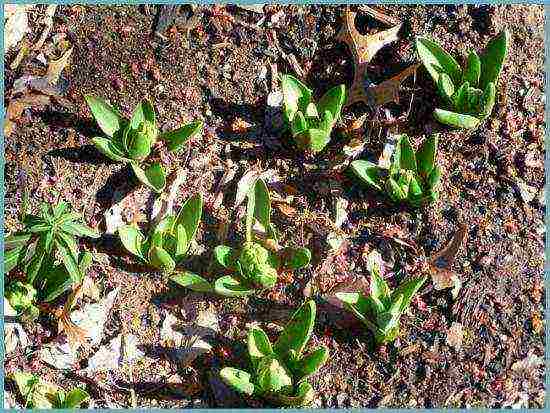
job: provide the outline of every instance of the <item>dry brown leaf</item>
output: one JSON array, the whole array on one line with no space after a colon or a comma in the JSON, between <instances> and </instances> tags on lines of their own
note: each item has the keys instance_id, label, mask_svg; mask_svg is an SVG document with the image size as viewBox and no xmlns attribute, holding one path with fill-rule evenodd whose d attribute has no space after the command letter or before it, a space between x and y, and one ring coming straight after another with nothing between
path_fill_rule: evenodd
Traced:
<instances>
[{"instance_id":1,"label":"dry brown leaf","mask_svg":"<svg viewBox=\"0 0 550 413\"><path fill-rule=\"evenodd\" d=\"M448 288L453 288L453 295L455 298L461 285L461 282L457 274L450 269L462 244L465 240L467 235L467 227L465 224L461 223L458 230L454 235L452 240L443 248L429 259L428 264L429 271L431 275L432 281L436 290L442 290Z\"/></svg>"},{"instance_id":2,"label":"dry brown leaf","mask_svg":"<svg viewBox=\"0 0 550 413\"><path fill-rule=\"evenodd\" d=\"M59 59L54 61L50 61L47 69L46 78L50 84L55 85L58 81L61 74L63 70L67 65L72 54L73 49L72 47L66 51Z\"/></svg>"},{"instance_id":3,"label":"dry brown leaf","mask_svg":"<svg viewBox=\"0 0 550 413\"><path fill-rule=\"evenodd\" d=\"M14 125L15 120L19 118L25 109L30 108L42 108L49 104L50 104L50 97L44 95L32 94L28 94L10 101L8 105L4 127L4 136L9 137L13 131L15 124Z\"/></svg>"}]
</instances>

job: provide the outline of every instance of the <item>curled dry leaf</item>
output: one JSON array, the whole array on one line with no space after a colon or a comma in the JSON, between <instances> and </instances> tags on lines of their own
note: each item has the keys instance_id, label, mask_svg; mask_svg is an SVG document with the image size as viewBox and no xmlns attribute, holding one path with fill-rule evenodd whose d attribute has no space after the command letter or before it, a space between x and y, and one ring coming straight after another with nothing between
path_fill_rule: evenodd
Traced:
<instances>
[{"instance_id":1,"label":"curled dry leaf","mask_svg":"<svg viewBox=\"0 0 550 413\"><path fill-rule=\"evenodd\" d=\"M435 290L442 290L448 288L453 288L453 296L455 299L461 286L461 282L457 274L450 269L461 246L465 241L467 234L467 227L465 224L461 223L458 230L454 235L452 240L443 248L438 252L428 259L428 266L434 286Z\"/></svg>"},{"instance_id":2,"label":"curled dry leaf","mask_svg":"<svg viewBox=\"0 0 550 413\"><path fill-rule=\"evenodd\" d=\"M8 354L16 350L19 345L21 346L21 349L25 349L29 344L28 337L23 328L19 323L8 321L5 317L4 322L5 322L4 333L5 352ZM4 298L4 316L13 317L17 315L17 313L11 306L6 298Z\"/></svg>"}]
</instances>

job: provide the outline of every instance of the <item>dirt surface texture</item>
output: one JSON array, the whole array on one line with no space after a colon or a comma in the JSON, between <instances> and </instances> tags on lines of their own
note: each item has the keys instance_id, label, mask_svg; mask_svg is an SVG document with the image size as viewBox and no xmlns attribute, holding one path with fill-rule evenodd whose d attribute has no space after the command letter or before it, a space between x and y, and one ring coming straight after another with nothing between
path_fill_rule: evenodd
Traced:
<instances>
[{"instance_id":1,"label":"dirt surface texture","mask_svg":"<svg viewBox=\"0 0 550 413\"><path fill-rule=\"evenodd\" d=\"M437 123L431 115L439 100L435 86L423 66L401 84L398 102L380 106L357 103L345 108L326 149L314 156L298 150L284 127L277 76L286 73L300 78L320 96L333 85L352 83L355 68L350 48L337 37L344 22L345 6L290 5L238 6L56 6L35 5L25 10L28 28L5 55L5 108L26 88L41 88L31 81L52 72L47 65L73 48L44 98L15 107L5 142L5 234L20 229L19 211L26 193L30 210L35 212L40 202L68 201L103 236L97 240L82 240L80 246L94 255L84 290L72 310L91 322L96 338L73 354L53 312L44 311L36 321L20 323L28 343L15 343L5 357L5 376L17 370L30 372L66 389L79 385L90 394L90 408L271 407L261 399L240 396L224 384L217 374L223 366L246 367L246 330L258 324L273 338L306 297L317 302L317 318L310 346L327 345L331 359L310 380L316 392L313 408L357 407L430 408L461 407L542 407L544 403L544 139L544 14L542 6L351 6L359 33L376 33L402 23L396 40L381 48L365 69L375 85L418 62L413 38L429 34L463 63L472 47L478 51L504 27L510 32L510 50L501 75L493 114L476 130L454 130ZM313 256L310 266L279 279L275 288L244 298L225 298L181 289L160 272L142 268L123 248L114 232L119 224L133 222L147 230L156 194L138 182L127 165L110 161L96 150L90 139L102 135L85 102L86 93L107 99L128 117L140 99L151 99L161 132L200 118L204 130L175 155L161 146L154 150L171 174L168 187L178 170L183 181L174 200L175 207L199 191L205 199L203 218L186 268L211 280L220 275L211 254L219 244L238 246L243 240L244 204L234 207L238 183L247 173L262 172L273 199L272 219L283 245L309 247ZM353 158L377 160L394 134L407 132L416 148L428 133L440 132L438 162L442 170L439 200L423 208L396 207L382 194L362 185L346 168ZM367 254L375 249L382 254L390 286L423 274L432 274L402 319L401 333L394 342L377 348L370 332L334 299L334 293L368 287ZM430 257L447 247L451 288L440 288ZM25 403L12 380L6 379L7 405L21 406ZM373 8L387 17L386 23L373 17ZM17 277L16 271L5 275L5 284Z\"/></svg>"}]
</instances>

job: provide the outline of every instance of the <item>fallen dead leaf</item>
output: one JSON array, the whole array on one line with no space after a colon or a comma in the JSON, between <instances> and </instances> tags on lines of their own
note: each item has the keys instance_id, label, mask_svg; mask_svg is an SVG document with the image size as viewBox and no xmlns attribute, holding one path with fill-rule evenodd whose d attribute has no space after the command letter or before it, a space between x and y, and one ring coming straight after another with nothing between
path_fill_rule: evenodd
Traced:
<instances>
[{"instance_id":1,"label":"fallen dead leaf","mask_svg":"<svg viewBox=\"0 0 550 413\"><path fill-rule=\"evenodd\" d=\"M47 69L46 78L50 84L55 85L59 80L61 74L67 65L72 54L73 49L72 47L65 52L59 59L54 61L50 61Z\"/></svg>"},{"instance_id":2,"label":"fallen dead leaf","mask_svg":"<svg viewBox=\"0 0 550 413\"><path fill-rule=\"evenodd\" d=\"M4 338L5 349L6 355L16 350L20 345L23 350L30 344L26 333L23 328L19 323L6 320L6 317L4 320L5 325L4 330ZM14 317L18 314L11 306L6 298L4 298L4 316Z\"/></svg>"},{"instance_id":3,"label":"fallen dead leaf","mask_svg":"<svg viewBox=\"0 0 550 413\"><path fill-rule=\"evenodd\" d=\"M464 224L460 224L458 229L453 238L447 245L438 252L429 258L428 265L434 287L437 290L442 290L448 288L453 288L453 296L455 299L461 286L461 282L457 274L451 270L451 267L461 246L465 241L467 234L467 226Z\"/></svg>"},{"instance_id":4,"label":"fallen dead leaf","mask_svg":"<svg viewBox=\"0 0 550 413\"><path fill-rule=\"evenodd\" d=\"M30 94L14 99L10 100L6 113L6 117L4 127L4 134L7 138L11 135L14 129L15 122L22 114L25 109L30 108L42 108L49 104L50 104L50 97L44 95Z\"/></svg>"},{"instance_id":5,"label":"fallen dead leaf","mask_svg":"<svg viewBox=\"0 0 550 413\"><path fill-rule=\"evenodd\" d=\"M107 344L100 347L98 351L88 360L88 365L85 370L88 373L93 373L101 371L116 370L126 363L131 364L144 357L144 353L138 349L137 344L138 344L137 337L133 335L125 335L119 334Z\"/></svg>"}]
</instances>

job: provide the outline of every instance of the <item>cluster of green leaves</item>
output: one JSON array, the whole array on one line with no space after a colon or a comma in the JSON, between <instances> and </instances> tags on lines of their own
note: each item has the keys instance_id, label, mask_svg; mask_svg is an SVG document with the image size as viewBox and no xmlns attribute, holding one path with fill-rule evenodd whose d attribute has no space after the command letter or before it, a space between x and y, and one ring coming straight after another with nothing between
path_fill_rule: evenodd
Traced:
<instances>
[{"instance_id":1,"label":"cluster of green leaves","mask_svg":"<svg viewBox=\"0 0 550 413\"><path fill-rule=\"evenodd\" d=\"M74 286L82 282L84 275L92 260L91 254L84 252L80 252L76 237L99 238L98 232L85 225L80 214L72 211L66 202L60 202L56 207L43 203L40 208L40 215L25 215L22 221L24 229L8 236L5 241L5 256L4 267L6 273L17 267L21 269L26 275L25 283L15 281L6 288L6 296L13 308L19 312L24 312L28 309L36 315L36 310L32 305L33 301L51 302Z\"/></svg>"},{"instance_id":2,"label":"cluster of green leaves","mask_svg":"<svg viewBox=\"0 0 550 413\"><path fill-rule=\"evenodd\" d=\"M280 78L283 96L284 110L284 116L298 147L302 150L306 149L315 153L322 151L329 142L333 126L340 117L341 111L346 99L346 90L344 84L331 88L316 104L312 99L312 90L291 75L282 75Z\"/></svg>"},{"instance_id":3,"label":"cluster of green leaves","mask_svg":"<svg viewBox=\"0 0 550 413\"><path fill-rule=\"evenodd\" d=\"M16 371L11 375L16 384L21 395L25 401L24 409L74 409L81 408L82 404L90 399L89 394L81 388L75 388L67 392L55 385L46 382L34 374Z\"/></svg>"},{"instance_id":4,"label":"cluster of green leaves","mask_svg":"<svg viewBox=\"0 0 550 413\"><path fill-rule=\"evenodd\" d=\"M186 201L182 206L178 214L167 214L153 227L147 239L139 229L132 225L125 225L118 229L119 238L126 249L145 263L161 270L166 273L171 273L181 261L185 258L197 231L202 216L203 202L201 194L197 194Z\"/></svg>"},{"instance_id":5,"label":"cluster of green leaves","mask_svg":"<svg viewBox=\"0 0 550 413\"><path fill-rule=\"evenodd\" d=\"M277 281L278 271L282 269L295 270L307 266L311 258L311 252L306 248L284 248L277 252L270 251L261 244L254 236L253 227L257 221L270 239L276 242L277 238L274 228L270 221L271 209L271 203L267 186L263 180L258 179L250 188L247 194L246 229L246 241L239 250L223 245L215 247L215 258L219 265L225 269L233 272L235 274L220 277L212 284L199 275L188 272L178 273L172 277L173 281L180 285L195 291L206 292L213 292L223 296L236 297L251 295L258 289L272 288Z\"/></svg>"},{"instance_id":6,"label":"cluster of green leaves","mask_svg":"<svg viewBox=\"0 0 550 413\"><path fill-rule=\"evenodd\" d=\"M423 64L436 84L439 92L449 110L437 108L434 113L435 118L442 123L457 128L475 128L486 118L491 114L495 101L496 89L500 73L507 54L509 35L507 31L503 31L489 42L484 53L479 56L475 51L470 51L464 71L454 58L433 41L423 37L416 38L416 49Z\"/></svg>"},{"instance_id":7,"label":"cluster of green leaves","mask_svg":"<svg viewBox=\"0 0 550 413\"><path fill-rule=\"evenodd\" d=\"M369 270L371 274L370 285L370 295L365 296L359 292L345 292L337 293L336 297L344 303L345 307L355 315L374 335L377 344L383 344L395 340L399 333L401 316L408 308L413 297L428 278L425 276L406 282L391 292L388 283L381 277L380 266L381 258L377 250L369 253L368 262Z\"/></svg>"},{"instance_id":8,"label":"cluster of green leaves","mask_svg":"<svg viewBox=\"0 0 550 413\"><path fill-rule=\"evenodd\" d=\"M366 160L356 160L351 163L351 169L355 175L367 184L385 193L396 203L405 203L417 207L436 200L438 196L437 188L441 174L441 170L436 164L438 137L437 133L427 137L420 149L415 152L409 140L408 135L399 135L392 162L388 170Z\"/></svg>"},{"instance_id":9,"label":"cluster of green leaves","mask_svg":"<svg viewBox=\"0 0 550 413\"><path fill-rule=\"evenodd\" d=\"M141 162L145 161L150 154L155 143L160 139L166 142L169 151L177 151L192 137L199 133L202 128L202 122L197 121L168 132L159 135L154 108L149 101L144 100L137 105L130 119L125 118L119 111L100 98L88 95L85 99L93 115L101 129L107 137L97 137L92 140L97 149L106 156L116 162L122 162L130 164L137 178L143 183L157 192L162 192L166 184L166 173L163 166L157 161L144 168L140 167Z\"/></svg>"},{"instance_id":10,"label":"cluster of green leaves","mask_svg":"<svg viewBox=\"0 0 550 413\"><path fill-rule=\"evenodd\" d=\"M318 371L321 366L327 361L329 354L327 347L321 347L306 354L304 352L313 330L316 313L316 307L314 301L307 301L296 311L276 342L272 346L266 333L260 327L254 327L249 330L247 343L252 373L229 367L223 368L220 372L220 376L225 383L243 394L263 397L270 401L283 406L303 406L311 403L314 397L314 391L311 385L306 381L308 377Z\"/></svg>"}]
</instances>

